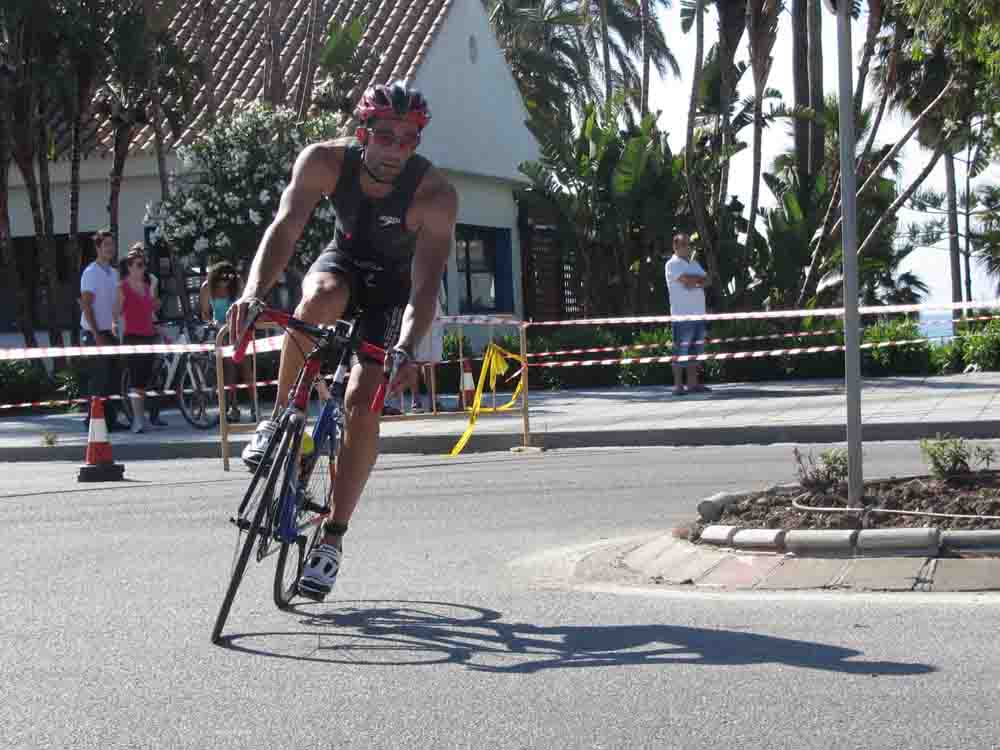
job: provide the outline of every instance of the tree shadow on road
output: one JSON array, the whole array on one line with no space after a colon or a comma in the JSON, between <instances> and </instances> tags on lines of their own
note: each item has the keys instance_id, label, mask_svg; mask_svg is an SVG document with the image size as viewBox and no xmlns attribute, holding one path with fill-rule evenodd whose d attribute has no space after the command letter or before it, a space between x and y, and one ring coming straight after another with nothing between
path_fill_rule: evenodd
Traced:
<instances>
[{"instance_id":1,"label":"tree shadow on road","mask_svg":"<svg viewBox=\"0 0 1000 750\"><path fill-rule=\"evenodd\" d=\"M761 664L777 664L828 671L879 676L914 676L936 672L936 666L920 663L854 660L864 652L839 646L731 630L665 625L569 625L545 626L505 621L499 611L472 606L440 602L373 600L297 606L292 611L301 617L298 624L309 629L235 634L222 639L224 647L250 654L304 661L364 665L423 665L441 663L459 663L471 670L496 673L527 674L553 669L637 665L695 664L709 666L737 666Z\"/></svg>"}]
</instances>

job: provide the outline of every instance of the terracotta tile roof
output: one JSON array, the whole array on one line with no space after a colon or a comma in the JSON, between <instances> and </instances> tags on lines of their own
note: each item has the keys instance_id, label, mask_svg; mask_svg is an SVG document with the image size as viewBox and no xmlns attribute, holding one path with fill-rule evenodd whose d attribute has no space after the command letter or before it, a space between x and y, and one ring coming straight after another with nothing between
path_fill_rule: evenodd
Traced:
<instances>
[{"instance_id":1,"label":"terracotta tile roof","mask_svg":"<svg viewBox=\"0 0 1000 750\"><path fill-rule=\"evenodd\" d=\"M317 9L312 38L314 60L318 55L331 18L339 25L362 15L368 20L361 43L362 71L362 84L348 94L353 102L369 84L394 79L413 79L455 0L276 0L275 16L279 21L281 80L285 103L295 107L304 86L311 93L320 76L317 72L308 82L305 67L311 5ZM205 84L200 87L179 139L175 140L166 122L163 129L169 147L191 141L208 123L213 100L217 116L230 112L236 100L264 98L266 59L268 55L267 30L268 0L180 0L170 28L178 45L197 60L202 46L202 8L211 7L212 15L205 27L210 44L205 56L211 62L211 92ZM95 114L86 124L83 134L84 156L110 158L113 146L113 134L109 121ZM129 151L153 153L153 127L146 126L134 132ZM69 157L69 132L65 122L53 123L58 158Z\"/></svg>"}]
</instances>

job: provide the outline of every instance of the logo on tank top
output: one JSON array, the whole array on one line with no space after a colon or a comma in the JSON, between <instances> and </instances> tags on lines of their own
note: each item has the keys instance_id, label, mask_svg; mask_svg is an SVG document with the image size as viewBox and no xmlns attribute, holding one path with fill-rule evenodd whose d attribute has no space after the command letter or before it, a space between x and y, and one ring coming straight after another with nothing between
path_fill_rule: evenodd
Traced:
<instances>
[{"instance_id":1,"label":"logo on tank top","mask_svg":"<svg viewBox=\"0 0 1000 750\"><path fill-rule=\"evenodd\" d=\"M380 228L385 228L401 224L401 218L396 216L378 216L378 224Z\"/></svg>"}]
</instances>

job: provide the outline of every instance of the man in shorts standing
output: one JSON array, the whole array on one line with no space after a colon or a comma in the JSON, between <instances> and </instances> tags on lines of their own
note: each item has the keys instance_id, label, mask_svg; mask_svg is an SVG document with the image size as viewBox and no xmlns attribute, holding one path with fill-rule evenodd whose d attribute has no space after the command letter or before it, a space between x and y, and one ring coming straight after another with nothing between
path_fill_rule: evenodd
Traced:
<instances>
[{"instance_id":1,"label":"man in shorts standing","mask_svg":"<svg viewBox=\"0 0 1000 750\"><path fill-rule=\"evenodd\" d=\"M704 288L709 284L707 274L699 263L690 259L691 251L689 234L679 233L673 237L673 254L665 266L671 316L706 315L706 309ZM706 320L672 321L673 354L679 356L703 353L707 329ZM707 392L711 390L699 382L699 362L691 361L686 364L674 363L672 368L674 381L673 395L682 395L688 392ZM687 370L687 391L683 382L683 371Z\"/></svg>"}]
</instances>

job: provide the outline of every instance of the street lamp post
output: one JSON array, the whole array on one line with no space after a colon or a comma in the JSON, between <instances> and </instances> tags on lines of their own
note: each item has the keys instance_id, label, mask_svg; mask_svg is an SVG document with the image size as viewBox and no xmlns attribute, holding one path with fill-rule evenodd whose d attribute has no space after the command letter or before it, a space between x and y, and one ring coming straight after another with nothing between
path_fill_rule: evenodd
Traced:
<instances>
[{"instance_id":1,"label":"street lamp post","mask_svg":"<svg viewBox=\"0 0 1000 750\"><path fill-rule=\"evenodd\" d=\"M855 122L853 102L850 0L823 0L828 9L837 16L839 72L839 131L841 182L844 313L848 462L848 505L858 507L862 505L863 481L861 425L860 328L858 301L855 150Z\"/></svg>"}]
</instances>

